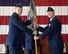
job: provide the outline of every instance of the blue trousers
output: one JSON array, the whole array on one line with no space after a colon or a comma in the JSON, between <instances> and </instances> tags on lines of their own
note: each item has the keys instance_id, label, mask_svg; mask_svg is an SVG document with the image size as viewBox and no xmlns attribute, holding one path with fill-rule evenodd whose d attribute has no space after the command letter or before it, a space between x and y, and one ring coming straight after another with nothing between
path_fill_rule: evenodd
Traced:
<instances>
[{"instance_id":1,"label":"blue trousers","mask_svg":"<svg viewBox=\"0 0 68 54\"><path fill-rule=\"evenodd\" d=\"M13 46L9 47L9 54L21 54L22 52L22 47L11 47Z\"/></svg>"},{"instance_id":2,"label":"blue trousers","mask_svg":"<svg viewBox=\"0 0 68 54\"><path fill-rule=\"evenodd\" d=\"M63 48L52 48L54 49L50 49L51 53L52 54L63 54Z\"/></svg>"},{"instance_id":3,"label":"blue trousers","mask_svg":"<svg viewBox=\"0 0 68 54\"><path fill-rule=\"evenodd\" d=\"M26 54L35 54L35 49L26 49Z\"/></svg>"}]
</instances>

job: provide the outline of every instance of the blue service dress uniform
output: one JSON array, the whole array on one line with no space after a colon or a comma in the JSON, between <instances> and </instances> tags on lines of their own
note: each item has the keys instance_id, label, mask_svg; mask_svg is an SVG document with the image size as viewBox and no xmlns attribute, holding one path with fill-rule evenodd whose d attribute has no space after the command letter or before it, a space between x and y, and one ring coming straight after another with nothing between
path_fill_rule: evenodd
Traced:
<instances>
[{"instance_id":1,"label":"blue service dress uniform","mask_svg":"<svg viewBox=\"0 0 68 54\"><path fill-rule=\"evenodd\" d=\"M37 29L37 30L42 32L42 34L40 36L41 39L46 38L44 37L48 36L48 40L49 46L51 53L52 54L63 54L63 42L61 34L61 22L57 19L56 15L45 28L43 28L39 26Z\"/></svg>"},{"instance_id":2,"label":"blue service dress uniform","mask_svg":"<svg viewBox=\"0 0 68 54\"><path fill-rule=\"evenodd\" d=\"M33 31L27 28L27 25L31 24L30 20L26 22L23 22L20 18L17 13L14 12L10 18L9 23L9 31L8 36L6 41L6 45L8 45L9 49L9 54L21 54L22 47L23 41L23 32L28 34L31 35L32 35Z\"/></svg>"}]
</instances>

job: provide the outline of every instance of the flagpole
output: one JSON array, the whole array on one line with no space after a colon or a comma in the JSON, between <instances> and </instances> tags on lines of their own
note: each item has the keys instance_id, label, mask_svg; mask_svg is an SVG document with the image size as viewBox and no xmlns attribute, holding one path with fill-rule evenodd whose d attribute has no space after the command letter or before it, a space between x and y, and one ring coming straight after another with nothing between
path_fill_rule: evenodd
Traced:
<instances>
[{"instance_id":1,"label":"flagpole","mask_svg":"<svg viewBox=\"0 0 68 54\"><path fill-rule=\"evenodd\" d=\"M37 49L37 40L35 40L35 50L36 54L38 54ZM37 34L36 26L34 24L34 29L35 33L34 31L34 36L38 35ZM34 23L38 21L36 21L37 19L35 16L34 18Z\"/></svg>"},{"instance_id":2,"label":"flagpole","mask_svg":"<svg viewBox=\"0 0 68 54\"><path fill-rule=\"evenodd\" d=\"M37 15L35 5L33 0L30 0L30 12L32 12L33 18L34 23L37 22L36 13ZM37 49L37 40L35 40L35 50L36 54L38 54ZM38 35L37 34L36 27L33 23L34 31L35 31L34 36Z\"/></svg>"},{"instance_id":3,"label":"flagpole","mask_svg":"<svg viewBox=\"0 0 68 54\"><path fill-rule=\"evenodd\" d=\"M35 40L35 48L36 54L38 54L37 51L37 40Z\"/></svg>"},{"instance_id":4,"label":"flagpole","mask_svg":"<svg viewBox=\"0 0 68 54\"><path fill-rule=\"evenodd\" d=\"M36 54L38 54L37 51L37 40L35 40L35 50ZM35 37L37 33L35 31L34 35ZM36 31L36 30L37 29L33 30Z\"/></svg>"}]
</instances>

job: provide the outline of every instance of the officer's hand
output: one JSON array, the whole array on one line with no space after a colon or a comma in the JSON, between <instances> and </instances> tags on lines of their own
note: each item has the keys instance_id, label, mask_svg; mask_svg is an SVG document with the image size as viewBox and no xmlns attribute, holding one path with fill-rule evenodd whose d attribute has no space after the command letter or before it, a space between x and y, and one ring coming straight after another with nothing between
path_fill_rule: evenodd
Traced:
<instances>
[{"instance_id":1,"label":"officer's hand","mask_svg":"<svg viewBox=\"0 0 68 54\"><path fill-rule=\"evenodd\" d=\"M25 48L22 49L25 50Z\"/></svg>"},{"instance_id":2,"label":"officer's hand","mask_svg":"<svg viewBox=\"0 0 68 54\"><path fill-rule=\"evenodd\" d=\"M34 36L34 40L36 40L40 38L38 36Z\"/></svg>"}]
</instances>

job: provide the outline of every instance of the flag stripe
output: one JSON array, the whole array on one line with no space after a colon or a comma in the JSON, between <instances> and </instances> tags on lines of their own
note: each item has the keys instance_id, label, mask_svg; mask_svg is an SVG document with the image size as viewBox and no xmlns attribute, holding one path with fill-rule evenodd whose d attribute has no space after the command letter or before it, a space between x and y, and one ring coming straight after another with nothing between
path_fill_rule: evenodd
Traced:
<instances>
[{"instance_id":1,"label":"flag stripe","mask_svg":"<svg viewBox=\"0 0 68 54\"><path fill-rule=\"evenodd\" d=\"M33 0L35 1L35 5L38 6L68 6L68 0ZM8 1L10 0L0 0L0 6L15 6L18 2L19 4L19 2L23 4L23 6L28 6L30 4L30 0L15 0L17 1L12 0Z\"/></svg>"},{"instance_id":2,"label":"flag stripe","mask_svg":"<svg viewBox=\"0 0 68 54\"><path fill-rule=\"evenodd\" d=\"M6 39L8 35L0 35L0 44L5 44Z\"/></svg>"},{"instance_id":3,"label":"flag stripe","mask_svg":"<svg viewBox=\"0 0 68 54\"><path fill-rule=\"evenodd\" d=\"M15 11L15 7L13 6L0 6L0 16L11 16L11 14ZM68 6L50 6L55 10L55 14L58 15L68 15ZM41 15L39 16L43 16L47 15L47 10L48 6L36 6L37 14L37 16ZM27 16L30 9L29 6L23 6L23 10L21 11L23 11L22 16Z\"/></svg>"},{"instance_id":4,"label":"flag stripe","mask_svg":"<svg viewBox=\"0 0 68 54\"><path fill-rule=\"evenodd\" d=\"M37 6L68 6L68 0L35 0L36 7Z\"/></svg>"},{"instance_id":5,"label":"flag stripe","mask_svg":"<svg viewBox=\"0 0 68 54\"><path fill-rule=\"evenodd\" d=\"M0 44L0 54L4 54L3 53L5 54L6 50L5 52L5 45L4 44Z\"/></svg>"},{"instance_id":6,"label":"flag stripe","mask_svg":"<svg viewBox=\"0 0 68 54\"><path fill-rule=\"evenodd\" d=\"M38 22L38 24L48 24L49 20L47 16L37 16ZM0 16L0 25L8 25L10 16ZM57 17L61 22L63 24L68 24L68 16L64 16L66 15L62 16L57 16ZM26 22L27 16L21 16L21 18L24 22L25 20Z\"/></svg>"},{"instance_id":7,"label":"flag stripe","mask_svg":"<svg viewBox=\"0 0 68 54\"><path fill-rule=\"evenodd\" d=\"M18 3L20 3L24 6L28 6L30 4L30 0L0 0L0 6L14 6Z\"/></svg>"},{"instance_id":8,"label":"flag stripe","mask_svg":"<svg viewBox=\"0 0 68 54\"><path fill-rule=\"evenodd\" d=\"M0 25L0 35L4 35L8 34L9 28L9 26L7 25ZM62 25L62 34L68 34L68 25ZM46 27L46 23L45 25L41 25L39 26Z\"/></svg>"}]
</instances>

